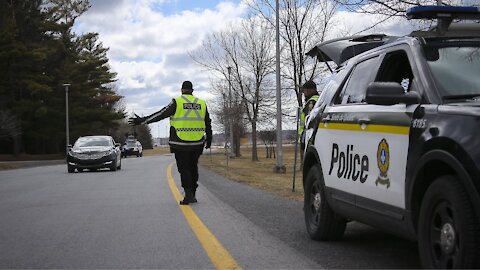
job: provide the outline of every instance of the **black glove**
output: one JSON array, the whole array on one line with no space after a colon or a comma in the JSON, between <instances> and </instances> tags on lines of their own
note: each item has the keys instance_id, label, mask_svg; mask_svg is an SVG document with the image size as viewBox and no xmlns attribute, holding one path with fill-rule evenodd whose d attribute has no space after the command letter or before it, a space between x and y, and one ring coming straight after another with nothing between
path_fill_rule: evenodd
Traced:
<instances>
[{"instance_id":1,"label":"black glove","mask_svg":"<svg viewBox=\"0 0 480 270\"><path fill-rule=\"evenodd\" d=\"M211 141L206 141L205 148L205 149L209 149L211 146Z\"/></svg>"},{"instance_id":2,"label":"black glove","mask_svg":"<svg viewBox=\"0 0 480 270\"><path fill-rule=\"evenodd\" d=\"M131 125L139 125L143 124L143 123L146 119L145 117L141 117L135 114L134 113L135 117L133 117L129 118L128 123Z\"/></svg>"}]
</instances>

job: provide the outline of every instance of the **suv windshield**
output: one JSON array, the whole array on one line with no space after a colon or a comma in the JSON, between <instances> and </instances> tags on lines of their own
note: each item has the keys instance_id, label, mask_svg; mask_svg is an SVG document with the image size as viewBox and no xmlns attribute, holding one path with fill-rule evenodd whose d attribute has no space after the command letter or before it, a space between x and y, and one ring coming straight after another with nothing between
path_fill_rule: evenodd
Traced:
<instances>
[{"instance_id":1,"label":"suv windshield","mask_svg":"<svg viewBox=\"0 0 480 270\"><path fill-rule=\"evenodd\" d=\"M127 141L126 144L127 147L135 147L136 145L137 144L133 141Z\"/></svg>"},{"instance_id":2,"label":"suv windshield","mask_svg":"<svg viewBox=\"0 0 480 270\"><path fill-rule=\"evenodd\" d=\"M96 137L93 137L89 138L79 138L75 144L74 146L75 148L84 147L104 146L111 146L110 142L111 141L106 138Z\"/></svg>"},{"instance_id":3,"label":"suv windshield","mask_svg":"<svg viewBox=\"0 0 480 270\"><path fill-rule=\"evenodd\" d=\"M480 46L470 46L466 47L461 46L455 47L428 48L426 51L427 62L430 67L434 78L440 90L441 94L445 100L466 99L475 98L480 96Z\"/></svg>"}]
</instances>

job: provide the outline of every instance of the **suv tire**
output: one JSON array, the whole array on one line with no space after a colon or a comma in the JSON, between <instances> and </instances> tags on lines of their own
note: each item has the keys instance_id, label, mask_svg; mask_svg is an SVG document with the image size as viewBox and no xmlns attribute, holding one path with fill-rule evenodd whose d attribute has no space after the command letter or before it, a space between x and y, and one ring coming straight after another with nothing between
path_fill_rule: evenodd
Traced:
<instances>
[{"instance_id":1,"label":"suv tire","mask_svg":"<svg viewBox=\"0 0 480 270\"><path fill-rule=\"evenodd\" d=\"M472 205L469 200L469 197L464 188L455 176L441 176L434 181L427 190L422 201L419 215L418 234L418 244L421 261L423 268L478 268L480 265L480 234L478 221L474 214Z\"/></svg>"},{"instance_id":2,"label":"suv tire","mask_svg":"<svg viewBox=\"0 0 480 270\"><path fill-rule=\"evenodd\" d=\"M321 240L325 241L332 240L338 240L342 238L346 227L346 220L337 216L329 206L325 196L323 176L322 175L320 165L313 165L310 169L307 175L305 188L304 203L305 221L308 233L311 238L315 240Z\"/></svg>"},{"instance_id":3,"label":"suv tire","mask_svg":"<svg viewBox=\"0 0 480 270\"><path fill-rule=\"evenodd\" d=\"M69 173L74 173L75 171L75 167L70 165L67 165L68 174Z\"/></svg>"}]
</instances>

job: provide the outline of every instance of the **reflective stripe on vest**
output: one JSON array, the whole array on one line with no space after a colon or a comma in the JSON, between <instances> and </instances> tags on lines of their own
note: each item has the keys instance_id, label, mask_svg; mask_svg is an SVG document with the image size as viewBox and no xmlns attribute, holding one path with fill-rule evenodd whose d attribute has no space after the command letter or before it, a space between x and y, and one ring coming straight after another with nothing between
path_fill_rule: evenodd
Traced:
<instances>
[{"instance_id":1,"label":"reflective stripe on vest","mask_svg":"<svg viewBox=\"0 0 480 270\"><path fill-rule=\"evenodd\" d=\"M176 110L174 115L170 117L170 125L175 128L176 134L182 141L193 142L201 141L205 133L205 125L206 105L205 101L202 100L191 95L183 95L175 99L176 103ZM170 143L174 144L185 145L185 143L171 141Z\"/></svg>"},{"instance_id":2,"label":"reflective stripe on vest","mask_svg":"<svg viewBox=\"0 0 480 270\"><path fill-rule=\"evenodd\" d=\"M303 133L305 124L305 120L306 116L304 112L305 106L304 109L303 109L300 117L299 134L300 136ZM313 95L305 104L306 107L310 101L313 100L315 101L315 103L318 101L319 97L319 95Z\"/></svg>"}]
</instances>

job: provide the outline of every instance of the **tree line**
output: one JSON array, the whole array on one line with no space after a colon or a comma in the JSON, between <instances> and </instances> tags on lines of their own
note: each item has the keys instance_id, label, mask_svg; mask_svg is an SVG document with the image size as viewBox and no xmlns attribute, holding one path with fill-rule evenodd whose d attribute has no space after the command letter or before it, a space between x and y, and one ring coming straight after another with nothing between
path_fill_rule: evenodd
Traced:
<instances>
[{"instance_id":1,"label":"tree line","mask_svg":"<svg viewBox=\"0 0 480 270\"><path fill-rule=\"evenodd\" d=\"M99 39L98 33L75 34L72 29L76 19L90 8L89 0L0 0L0 76L0 153L18 153L41 154L60 153L64 151L66 132L65 84L69 84L70 143L80 136L99 134L116 134L121 119L125 117L124 109L121 104L122 96L117 93L114 85L116 74L111 70L107 56L107 49Z\"/></svg>"},{"instance_id":2,"label":"tree line","mask_svg":"<svg viewBox=\"0 0 480 270\"><path fill-rule=\"evenodd\" d=\"M216 106L211 109L214 115L220 120L216 127L228 134L230 122L234 123L233 150L236 155L240 155L239 143L241 135L248 130L252 135L252 161L258 161L257 144L257 136L263 139L265 132L257 135L257 129L270 130L276 130L275 57L275 0L258 0L249 2L249 16L234 24L229 25L225 30L213 33L205 39L200 49L191 53L192 59L212 74L212 85L217 94ZM282 81L282 103L290 106L284 106L283 115L289 117L290 121L295 121L297 106L301 107L304 101L302 97L301 86L306 81L318 78L323 73L327 71L326 67L313 59L306 59L305 54L310 48L324 40L334 24L333 18L338 8L337 2L326 0L280 0L281 77Z\"/></svg>"}]
</instances>

